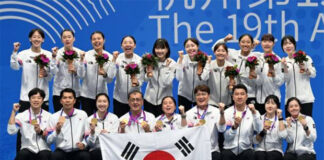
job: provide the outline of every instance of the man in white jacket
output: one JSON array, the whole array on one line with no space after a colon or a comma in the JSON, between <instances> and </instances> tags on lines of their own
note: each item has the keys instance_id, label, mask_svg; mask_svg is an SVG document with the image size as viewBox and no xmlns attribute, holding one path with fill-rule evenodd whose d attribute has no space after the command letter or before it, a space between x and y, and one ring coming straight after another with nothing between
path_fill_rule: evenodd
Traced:
<instances>
[{"instance_id":1,"label":"man in white jacket","mask_svg":"<svg viewBox=\"0 0 324 160\"><path fill-rule=\"evenodd\" d=\"M87 114L84 111L73 108L76 101L76 96L75 91L69 88L65 88L67 89L62 90L60 95L61 97L61 104L64 106L61 110L53 114L50 123L51 131L50 129L47 138L47 142L50 144L55 143L57 149L52 153L51 158L53 160L71 159L74 160L89 160L91 155L85 150L86 144L82 143L84 135L84 126L87 118Z\"/></svg>"},{"instance_id":2,"label":"man in white jacket","mask_svg":"<svg viewBox=\"0 0 324 160\"><path fill-rule=\"evenodd\" d=\"M42 109L41 107L44 101L45 96L45 92L38 88L33 88L28 94L29 99L31 104L31 107L23 112L16 114L20 107L18 103L13 104L13 109L10 116L7 128L7 132L11 135L13 135L20 131L21 135L21 148L17 154L16 160L31 160L35 159L40 160L48 160L50 156L51 152L49 147L45 140L46 134L46 129L48 125L51 115L50 113Z\"/></svg>"},{"instance_id":3,"label":"man in white jacket","mask_svg":"<svg viewBox=\"0 0 324 160\"><path fill-rule=\"evenodd\" d=\"M205 125L208 129L210 137L211 145L212 156L212 160L219 160L221 159L219 146L218 141L218 133L220 132L224 132L226 128L225 121L224 112L225 104L221 103L218 105L219 109L215 107L208 104L210 95L210 90L208 86L206 85L198 85L197 87L196 85L194 92L197 105L192 108L188 111L186 112L187 116L188 126L196 126Z\"/></svg>"},{"instance_id":4,"label":"man in white jacket","mask_svg":"<svg viewBox=\"0 0 324 160\"><path fill-rule=\"evenodd\" d=\"M237 84L233 89L233 97L234 105L225 110L225 114L226 124L227 125L226 130L224 134L224 149L222 153L223 155L223 160L231 160L235 159L246 160L254 160L254 153L252 143L254 131L258 133L262 131L262 123L259 112L255 108L253 104L246 105L246 101L248 97L247 88L242 84Z\"/></svg>"}]
</instances>

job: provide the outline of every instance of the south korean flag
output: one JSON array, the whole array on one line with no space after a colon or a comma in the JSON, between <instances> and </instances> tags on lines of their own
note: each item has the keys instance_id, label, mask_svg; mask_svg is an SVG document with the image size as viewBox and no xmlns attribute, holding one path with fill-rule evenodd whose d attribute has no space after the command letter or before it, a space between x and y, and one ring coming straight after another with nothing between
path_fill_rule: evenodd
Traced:
<instances>
[{"instance_id":1,"label":"south korean flag","mask_svg":"<svg viewBox=\"0 0 324 160\"><path fill-rule=\"evenodd\" d=\"M126 160L189 160L198 159L211 160L211 147L210 141L207 129L204 125L200 127L196 127L170 131L139 134L135 133L123 134L101 134L99 137L102 154L103 159Z\"/></svg>"}]
</instances>

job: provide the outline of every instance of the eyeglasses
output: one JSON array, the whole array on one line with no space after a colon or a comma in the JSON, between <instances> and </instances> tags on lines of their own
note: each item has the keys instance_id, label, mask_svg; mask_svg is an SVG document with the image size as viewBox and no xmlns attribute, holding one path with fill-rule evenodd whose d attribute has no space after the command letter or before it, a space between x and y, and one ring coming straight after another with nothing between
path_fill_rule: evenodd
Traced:
<instances>
[{"instance_id":1,"label":"eyeglasses","mask_svg":"<svg viewBox=\"0 0 324 160\"><path fill-rule=\"evenodd\" d=\"M132 98L128 100L133 103L134 102L139 102L143 100L142 98Z\"/></svg>"}]
</instances>

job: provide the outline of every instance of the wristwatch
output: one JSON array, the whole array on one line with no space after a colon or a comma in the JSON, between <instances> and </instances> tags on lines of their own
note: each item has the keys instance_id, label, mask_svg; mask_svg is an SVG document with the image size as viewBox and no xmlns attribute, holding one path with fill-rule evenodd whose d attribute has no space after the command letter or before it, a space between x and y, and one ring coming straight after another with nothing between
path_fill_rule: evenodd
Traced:
<instances>
[{"instance_id":1,"label":"wristwatch","mask_svg":"<svg viewBox=\"0 0 324 160\"><path fill-rule=\"evenodd\" d=\"M309 128L307 125L303 127L306 132Z\"/></svg>"}]
</instances>

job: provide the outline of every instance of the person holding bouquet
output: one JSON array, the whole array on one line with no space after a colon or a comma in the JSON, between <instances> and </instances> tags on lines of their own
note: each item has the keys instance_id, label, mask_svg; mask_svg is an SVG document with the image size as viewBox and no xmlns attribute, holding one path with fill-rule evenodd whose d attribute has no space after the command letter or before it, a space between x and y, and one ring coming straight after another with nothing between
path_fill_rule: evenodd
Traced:
<instances>
[{"instance_id":1,"label":"person holding bouquet","mask_svg":"<svg viewBox=\"0 0 324 160\"><path fill-rule=\"evenodd\" d=\"M238 42L240 48L239 50L231 48L228 49L228 61L234 65L237 65L239 70L240 70L240 74L237 79L237 84L243 84L247 87L248 91L248 97L247 101L248 105L251 102L255 103L256 101L256 92L257 88L256 81L258 77L257 78L257 73L253 73L255 72L249 68L251 67L246 67L247 58L251 56L254 56L258 58L262 56L263 55L253 51L254 47L259 44L259 40L254 40L252 36L249 34L244 34L239 37ZM225 43L233 39L233 35L229 34L227 36L223 38L216 41L212 48L213 51L215 45L219 43ZM253 75L252 77L249 75Z\"/></svg>"},{"instance_id":2,"label":"person holding bouquet","mask_svg":"<svg viewBox=\"0 0 324 160\"><path fill-rule=\"evenodd\" d=\"M201 76L202 80L204 80L208 82L208 86L211 88L211 92L209 102L210 106L211 105L217 106L219 103L223 103L227 106L231 104L231 90L228 88L236 83L231 80L231 85L229 84L230 80L230 78L225 77L226 68L229 66L234 66L229 62L227 60L228 52L227 47L225 43L219 43L215 45L214 49L214 53L216 57L216 60L211 61L211 55L209 58Z\"/></svg>"},{"instance_id":3,"label":"person holding bouquet","mask_svg":"<svg viewBox=\"0 0 324 160\"><path fill-rule=\"evenodd\" d=\"M175 113L176 107L176 103L175 99L171 96L167 96L162 99L162 109L163 113L159 116L156 119L156 123L154 129L154 131L158 132L161 131L165 131L172 130L181 129L187 126L186 113L184 112L184 108L183 106L179 106L179 108L180 114Z\"/></svg>"},{"instance_id":4,"label":"person holding bouquet","mask_svg":"<svg viewBox=\"0 0 324 160\"><path fill-rule=\"evenodd\" d=\"M56 47L52 48L53 57L56 59L56 63L54 73L55 75L53 85L53 100L54 112L56 112L62 108L60 101L60 97L59 95L61 91L66 88L71 88L76 91L77 101L74 107L79 109L80 103L80 75L82 71L79 70L81 69L80 65L83 65L84 55L83 51L73 46L75 39L74 32L69 29L64 29L61 34L61 40L64 46L59 49Z\"/></svg>"},{"instance_id":5,"label":"person holding bouquet","mask_svg":"<svg viewBox=\"0 0 324 160\"><path fill-rule=\"evenodd\" d=\"M85 126L85 140L90 149L89 148L90 155L92 160L102 160L102 158L99 140L99 136L100 134L109 133L116 133L118 132L119 120L117 116L112 113L108 113L109 102L109 98L107 94L105 93L99 93L96 97L96 102L97 112L87 118Z\"/></svg>"},{"instance_id":6,"label":"person holding bouquet","mask_svg":"<svg viewBox=\"0 0 324 160\"><path fill-rule=\"evenodd\" d=\"M90 36L93 49L89 51L85 54L84 61L84 65L82 65L80 70L84 72L80 74L83 79L81 90L81 100L82 108L87 114L89 116L95 112L96 108L96 103L95 98L98 93L108 93L107 83L111 82L114 77L115 63L116 57L114 57L108 52L104 49L105 37L103 33L99 31L95 31Z\"/></svg>"},{"instance_id":7,"label":"person holding bouquet","mask_svg":"<svg viewBox=\"0 0 324 160\"><path fill-rule=\"evenodd\" d=\"M53 75L53 71L55 63L52 59L52 54L48 51L41 48L45 38L44 32L40 29L32 29L29 33L28 37L31 44L31 47L18 53L21 44L19 42L15 42L13 45L14 48L11 56L10 63L10 67L15 70L19 70L21 67L22 71L20 98L19 103L20 105L19 112L23 112L24 110L28 109L30 105L28 95L29 91L34 88L39 88L45 91L46 95L42 108L48 111L49 109L48 101L49 99L49 81L51 81Z\"/></svg>"},{"instance_id":8,"label":"person holding bouquet","mask_svg":"<svg viewBox=\"0 0 324 160\"><path fill-rule=\"evenodd\" d=\"M113 103L114 109L114 113L119 117L123 115L129 111L128 100L127 96L131 92L135 90L140 90L143 82L143 73L141 63L141 57L134 53L134 49L136 48L136 41L134 37L128 35L123 37L121 43L121 47L124 52L120 54L118 51L114 51L114 56L119 56L116 60L116 67L115 71L116 78L114 88L114 98Z\"/></svg>"},{"instance_id":9,"label":"person holding bouquet","mask_svg":"<svg viewBox=\"0 0 324 160\"><path fill-rule=\"evenodd\" d=\"M172 96L172 83L175 76L176 62L170 58L170 48L167 40L159 38L154 43L152 51L153 55L149 54L145 54L142 58L142 64L146 71L145 75L144 80L148 82L147 85L144 97L144 110L152 113L156 116L162 114L161 106L162 102L162 98L166 96Z\"/></svg>"},{"instance_id":10,"label":"person holding bouquet","mask_svg":"<svg viewBox=\"0 0 324 160\"><path fill-rule=\"evenodd\" d=\"M310 78L316 78L316 68L314 67L312 58L304 52L300 51L296 52L296 42L293 36L287 35L282 38L281 42L281 46L284 52L289 55L281 60L284 72L284 78L286 89L285 101L292 97L297 97L301 102L301 113L306 114L304 115L312 116L313 104L315 100L311 86L310 82Z\"/></svg>"},{"instance_id":11,"label":"person holding bouquet","mask_svg":"<svg viewBox=\"0 0 324 160\"><path fill-rule=\"evenodd\" d=\"M257 98L256 109L259 111L261 115L265 113L265 109L264 105L265 99L268 95L276 95L280 101L281 96L280 89L281 86L284 82L284 77L280 63L280 57L273 52L273 48L275 43L275 39L273 35L271 34L266 34L262 36L261 42L261 46L263 50L263 54L264 56L259 58L260 62L260 65L258 65L258 74L259 78L257 80Z\"/></svg>"},{"instance_id":12,"label":"person holding bouquet","mask_svg":"<svg viewBox=\"0 0 324 160\"><path fill-rule=\"evenodd\" d=\"M193 38L187 38L184 42L184 46L187 54L185 55L184 56L183 51L179 51L179 57L177 63L178 63L178 67L176 69L176 78L179 82L178 91L178 98L179 106L181 105L185 107L185 111L187 111L191 108L196 104L194 94L194 89L197 85L206 84L207 84L206 81L205 81L201 79L201 75L203 70L203 68L208 58L208 56L204 53L199 50L199 43L197 39ZM196 55L196 60L195 58Z\"/></svg>"},{"instance_id":13,"label":"person holding bouquet","mask_svg":"<svg viewBox=\"0 0 324 160\"><path fill-rule=\"evenodd\" d=\"M314 149L314 141L315 143L317 137L317 133L315 125L315 123L312 117L305 115L300 112L301 110L301 103L298 98L294 97L292 97L287 100L287 105L286 107L291 116L286 118L287 132L287 136L286 140L288 144L288 148L284 156L284 160L316 160L316 153Z\"/></svg>"},{"instance_id":14,"label":"person holding bouquet","mask_svg":"<svg viewBox=\"0 0 324 160\"><path fill-rule=\"evenodd\" d=\"M265 102L265 108L266 112L265 114L261 116L261 121L263 121L263 129L261 132L254 136L254 144L256 144L255 151L255 159L258 160L282 160L283 158L283 154L282 143L284 139L286 139L287 135L287 131L285 127L284 120L282 116L282 111L280 108L280 103L278 97L274 95L270 95L266 97Z\"/></svg>"}]
</instances>

